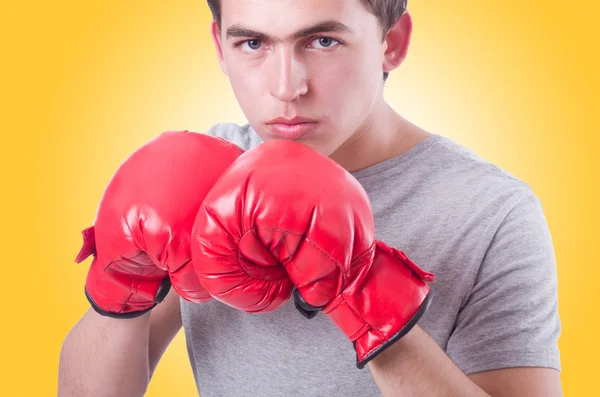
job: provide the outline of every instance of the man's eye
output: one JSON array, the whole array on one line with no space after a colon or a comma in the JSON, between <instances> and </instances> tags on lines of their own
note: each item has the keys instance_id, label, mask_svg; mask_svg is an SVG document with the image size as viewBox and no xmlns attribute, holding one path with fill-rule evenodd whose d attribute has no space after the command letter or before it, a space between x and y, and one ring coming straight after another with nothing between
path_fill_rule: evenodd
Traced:
<instances>
[{"instance_id":1,"label":"man's eye","mask_svg":"<svg viewBox=\"0 0 600 397\"><path fill-rule=\"evenodd\" d=\"M313 45L314 45L318 48L330 48L339 43L338 41L329 37L320 37L312 41Z\"/></svg>"},{"instance_id":2,"label":"man's eye","mask_svg":"<svg viewBox=\"0 0 600 397\"><path fill-rule=\"evenodd\" d=\"M261 41L257 39L253 39L251 40L247 40L242 43L242 44L247 46L247 48L254 51L259 49L261 45Z\"/></svg>"}]
</instances>

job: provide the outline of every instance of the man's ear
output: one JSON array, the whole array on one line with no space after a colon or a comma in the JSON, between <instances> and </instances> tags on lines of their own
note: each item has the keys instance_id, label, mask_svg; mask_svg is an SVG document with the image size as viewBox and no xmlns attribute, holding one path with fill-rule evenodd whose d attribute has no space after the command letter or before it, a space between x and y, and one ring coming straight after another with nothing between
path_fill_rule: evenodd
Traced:
<instances>
[{"instance_id":1,"label":"man's ear","mask_svg":"<svg viewBox=\"0 0 600 397\"><path fill-rule=\"evenodd\" d=\"M395 24L391 28L386 35L385 40L385 48L383 65L383 72L390 72L399 66L405 60L410 42L412 31L412 18L408 11L405 11Z\"/></svg>"},{"instance_id":2,"label":"man's ear","mask_svg":"<svg viewBox=\"0 0 600 397\"><path fill-rule=\"evenodd\" d=\"M212 38L217 54L218 61L221 69L223 73L227 75L227 69L225 64L224 59L221 42L220 31L218 24L213 20L211 24L211 34Z\"/></svg>"}]
</instances>

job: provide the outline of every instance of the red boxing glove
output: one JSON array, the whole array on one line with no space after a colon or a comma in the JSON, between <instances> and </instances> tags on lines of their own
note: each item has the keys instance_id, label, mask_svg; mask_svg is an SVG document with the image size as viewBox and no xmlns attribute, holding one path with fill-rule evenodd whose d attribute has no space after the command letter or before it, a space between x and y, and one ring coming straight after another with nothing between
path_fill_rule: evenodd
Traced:
<instances>
[{"instance_id":1,"label":"red boxing glove","mask_svg":"<svg viewBox=\"0 0 600 397\"><path fill-rule=\"evenodd\" d=\"M276 228L260 227L257 217L262 216L260 208L269 206L270 198L275 204L280 198L276 196L266 197L261 194L260 187L249 183L247 176L253 172L253 162L242 159L243 155L232 166L231 172L225 172L206 197L197 215L192 232L192 260L198 278L209 293L216 299L230 306L252 313L274 311L286 302L290 297L294 287L280 261L286 262L292 258L294 252L289 252L283 238L285 233ZM271 183L279 185L284 192L286 186L273 179Z\"/></svg>"},{"instance_id":2,"label":"red boxing glove","mask_svg":"<svg viewBox=\"0 0 600 397\"><path fill-rule=\"evenodd\" d=\"M401 252L375 240L374 222L368 197L359 182L336 163L307 146L293 141L277 140L264 143L240 156L212 188L198 214L193 230L192 255L197 275L212 296L232 306L251 311L273 310L286 300L290 289L289 280L297 288L294 292L296 308L308 318L320 311L329 316L354 344L358 368L363 368L366 363L409 331L426 310L431 297L429 283L435 275L423 271Z\"/></svg>"},{"instance_id":3,"label":"red boxing glove","mask_svg":"<svg viewBox=\"0 0 600 397\"><path fill-rule=\"evenodd\" d=\"M220 138L187 131L167 131L144 145L127 158L111 179L101 199L93 226L83 231L84 244L76 260L78 264L90 255L94 256L85 284L85 293L93 308L102 315L119 318L132 318L146 313L163 300L172 285L179 294L188 301L199 302L211 299L196 277L190 262L190 235L194 220L202 201L217 179L223 172L244 150Z\"/></svg>"}]
</instances>

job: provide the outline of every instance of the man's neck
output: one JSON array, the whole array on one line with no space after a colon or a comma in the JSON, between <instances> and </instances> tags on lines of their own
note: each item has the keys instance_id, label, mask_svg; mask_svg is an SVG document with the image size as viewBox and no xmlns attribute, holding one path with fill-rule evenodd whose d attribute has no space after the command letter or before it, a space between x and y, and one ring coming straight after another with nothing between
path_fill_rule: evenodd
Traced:
<instances>
[{"instance_id":1,"label":"man's neck","mask_svg":"<svg viewBox=\"0 0 600 397\"><path fill-rule=\"evenodd\" d=\"M350 172L357 171L395 157L399 156L427 138L431 134L418 127L402 117L389 106L384 100L359 129L339 148L329 157Z\"/></svg>"}]
</instances>

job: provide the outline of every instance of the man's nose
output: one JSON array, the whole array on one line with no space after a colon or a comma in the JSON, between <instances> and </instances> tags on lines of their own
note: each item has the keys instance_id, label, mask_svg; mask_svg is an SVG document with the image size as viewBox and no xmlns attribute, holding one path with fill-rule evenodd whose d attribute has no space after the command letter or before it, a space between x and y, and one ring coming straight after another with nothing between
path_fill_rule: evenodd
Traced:
<instances>
[{"instance_id":1,"label":"man's nose","mask_svg":"<svg viewBox=\"0 0 600 397\"><path fill-rule=\"evenodd\" d=\"M272 53L267 61L266 78L268 82L271 95L284 102L290 102L307 93L308 88L306 76L306 66L300 58L296 55L292 49L286 48L279 48Z\"/></svg>"}]
</instances>

